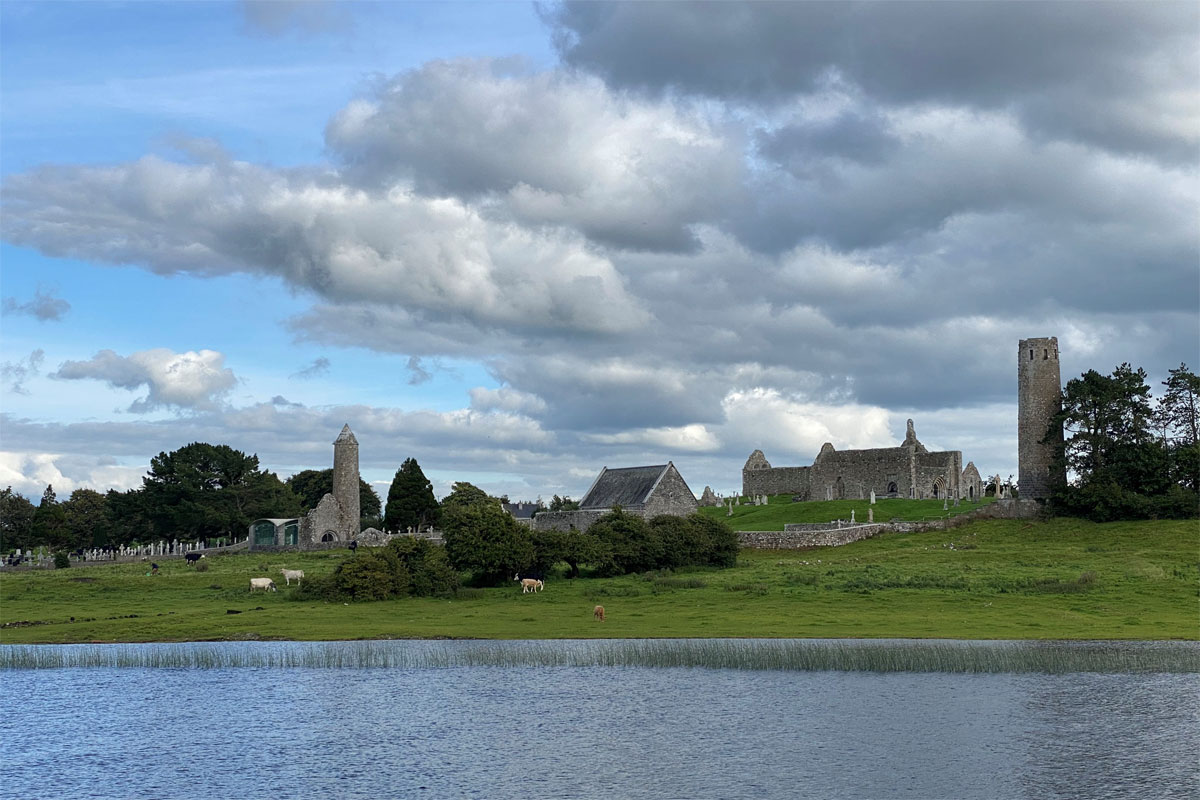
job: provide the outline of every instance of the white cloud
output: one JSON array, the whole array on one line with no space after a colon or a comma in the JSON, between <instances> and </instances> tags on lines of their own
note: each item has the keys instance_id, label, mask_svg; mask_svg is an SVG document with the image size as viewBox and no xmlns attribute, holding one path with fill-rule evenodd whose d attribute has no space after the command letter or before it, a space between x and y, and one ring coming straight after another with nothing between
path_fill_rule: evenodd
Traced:
<instances>
[{"instance_id":1,"label":"white cloud","mask_svg":"<svg viewBox=\"0 0 1200 800\"><path fill-rule=\"evenodd\" d=\"M824 442L832 442L837 449L860 449L897 446L899 442L892 435L889 412L882 408L854 404L822 405L786 397L774 389L760 387L749 390L729 392L722 403L727 420L721 431L722 438L730 444L742 443L748 456L753 449L763 449L770 461L780 466L809 464ZM795 458L808 459L793 462Z\"/></svg>"},{"instance_id":2,"label":"white cloud","mask_svg":"<svg viewBox=\"0 0 1200 800\"><path fill-rule=\"evenodd\" d=\"M111 350L102 350L87 361L66 361L50 376L66 380L90 379L101 380L113 387L134 390L146 387L150 391L145 398L134 401L129 410L136 413L143 413L165 407L205 410L216 408L221 398L238 382L232 370L224 366L224 355L217 351L207 350L176 353L164 347L138 352L124 358Z\"/></svg>"}]
</instances>

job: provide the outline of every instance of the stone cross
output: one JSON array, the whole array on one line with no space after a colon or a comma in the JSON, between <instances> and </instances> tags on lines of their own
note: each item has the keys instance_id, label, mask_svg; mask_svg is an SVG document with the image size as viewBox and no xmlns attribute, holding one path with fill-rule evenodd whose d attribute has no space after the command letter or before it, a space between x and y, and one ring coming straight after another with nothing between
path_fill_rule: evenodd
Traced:
<instances>
[{"instance_id":1,"label":"stone cross","mask_svg":"<svg viewBox=\"0 0 1200 800\"><path fill-rule=\"evenodd\" d=\"M943 510L948 510L948 498L944 499L943 508Z\"/></svg>"},{"instance_id":2,"label":"stone cross","mask_svg":"<svg viewBox=\"0 0 1200 800\"><path fill-rule=\"evenodd\" d=\"M855 524L855 512L852 508L851 512L850 521L851 524Z\"/></svg>"}]
</instances>

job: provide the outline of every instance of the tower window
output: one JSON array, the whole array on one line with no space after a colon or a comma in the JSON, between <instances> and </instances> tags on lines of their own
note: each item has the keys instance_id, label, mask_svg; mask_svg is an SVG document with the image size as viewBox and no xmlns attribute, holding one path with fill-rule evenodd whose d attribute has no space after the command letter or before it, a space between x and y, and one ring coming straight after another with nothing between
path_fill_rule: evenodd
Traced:
<instances>
[{"instance_id":1,"label":"tower window","mask_svg":"<svg viewBox=\"0 0 1200 800\"><path fill-rule=\"evenodd\" d=\"M1048 360L1048 349L1044 349L1043 354L1043 360Z\"/></svg>"},{"instance_id":2,"label":"tower window","mask_svg":"<svg viewBox=\"0 0 1200 800\"><path fill-rule=\"evenodd\" d=\"M1031 361L1034 359L1034 351L1031 349L1029 352L1029 357Z\"/></svg>"}]
</instances>

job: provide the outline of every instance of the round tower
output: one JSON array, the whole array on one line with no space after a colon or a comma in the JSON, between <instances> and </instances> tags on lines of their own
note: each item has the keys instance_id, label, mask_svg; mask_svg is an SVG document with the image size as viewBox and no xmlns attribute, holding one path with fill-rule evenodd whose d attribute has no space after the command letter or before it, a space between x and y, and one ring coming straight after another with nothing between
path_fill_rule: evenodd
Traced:
<instances>
[{"instance_id":1,"label":"round tower","mask_svg":"<svg viewBox=\"0 0 1200 800\"><path fill-rule=\"evenodd\" d=\"M340 505L345 516L344 521L347 529L343 534L352 539L357 536L360 516L359 469L358 443L347 423L334 443L333 495Z\"/></svg>"},{"instance_id":2,"label":"round tower","mask_svg":"<svg viewBox=\"0 0 1200 800\"><path fill-rule=\"evenodd\" d=\"M1018 350L1018 463L1019 471L1018 490L1022 499L1045 500L1049 497L1055 484L1066 480L1060 469L1056 475L1053 464L1056 444L1042 444L1047 437L1052 417L1061 410L1061 385L1058 342L1056 337L1021 339ZM1060 427L1047 441L1062 440L1062 431Z\"/></svg>"}]
</instances>

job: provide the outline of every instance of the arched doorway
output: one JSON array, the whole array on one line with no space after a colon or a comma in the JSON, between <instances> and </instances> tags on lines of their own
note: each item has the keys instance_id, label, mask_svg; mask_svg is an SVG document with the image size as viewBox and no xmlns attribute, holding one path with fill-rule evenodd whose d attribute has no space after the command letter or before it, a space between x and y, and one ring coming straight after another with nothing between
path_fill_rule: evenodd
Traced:
<instances>
[{"instance_id":1,"label":"arched doorway","mask_svg":"<svg viewBox=\"0 0 1200 800\"><path fill-rule=\"evenodd\" d=\"M845 486L842 477L838 477L835 486L835 497L838 499L845 499Z\"/></svg>"},{"instance_id":2,"label":"arched doorway","mask_svg":"<svg viewBox=\"0 0 1200 800\"><path fill-rule=\"evenodd\" d=\"M974 500L975 490L973 484L968 487L968 499Z\"/></svg>"},{"instance_id":3,"label":"arched doorway","mask_svg":"<svg viewBox=\"0 0 1200 800\"><path fill-rule=\"evenodd\" d=\"M321 542L326 543L332 542L336 541L337 537L335 531L326 531L321 538Z\"/></svg>"},{"instance_id":4,"label":"arched doorway","mask_svg":"<svg viewBox=\"0 0 1200 800\"><path fill-rule=\"evenodd\" d=\"M894 482L888 482L886 493L889 495L894 495L898 494L898 485Z\"/></svg>"}]
</instances>

